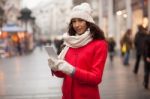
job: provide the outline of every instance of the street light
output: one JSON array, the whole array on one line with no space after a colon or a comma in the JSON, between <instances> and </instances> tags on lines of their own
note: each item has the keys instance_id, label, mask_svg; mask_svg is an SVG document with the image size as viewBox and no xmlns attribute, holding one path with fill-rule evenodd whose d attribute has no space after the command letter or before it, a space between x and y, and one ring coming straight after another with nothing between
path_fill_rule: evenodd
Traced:
<instances>
[{"instance_id":1,"label":"street light","mask_svg":"<svg viewBox=\"0 0 150 99\"><path fill-rule=\"evenodd\" d=\"M30 9L26 8L23 8L20 13L21 13L21 16L17 18L20 20L25 23L25 29L27 33L27 24L29 20L34 21L35 19L35 18L31 16L31 12L32 13Z\"/></svg>"},{"instance_id":2,"label":"street light","mask_svg":"<svg viewBox=\"0 0 150 99\"><path fill-rule=\"evenodd\" d=\"M25 24L25 33L28 33L28 30L27 27L28 27L28 21L31 21L32 23L34 23L35 18L31 16L31 13L32 13L30 9L27 8L23 8L20 12L21 13L21 16L17 18L20 20ZM34 33L33 33L32 37L29 38L29 37L26 38L26 40L25 40L27 43L26 43L26 49L27 49L27 51L32 51L34 47L33 42L34 42ZM25 34L28 35L28 34ZM32 38L32 39L31 38ZM30 39L31 39L31 40ZM32 47L31 47L32 46Z\"/></svg>"}]
</instances>

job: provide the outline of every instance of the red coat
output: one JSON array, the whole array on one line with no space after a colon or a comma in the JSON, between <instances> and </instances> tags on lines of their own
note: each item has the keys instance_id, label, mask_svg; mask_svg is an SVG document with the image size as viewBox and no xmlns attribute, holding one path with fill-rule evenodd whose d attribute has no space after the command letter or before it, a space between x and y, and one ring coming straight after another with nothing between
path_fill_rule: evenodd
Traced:
<instances>
[{"instance_id":1,"label":"red coat","mask_svg":"<svg viewBox=\"0 0 150 99\"><path fill-rule=\"evenodd\" d=\"M82 47L78 48L69 48L69 49L65 57L65 60L75 67L76 69L75 73L73 77L71 77L62 73L63 72L52 72L58 77L63 77L64 79L62 88L62 92L63 94L62 99L100 99L99 88L98 90L98 85L102 80L102 76L106 59L107 55L108 48L107 47L107 43L103 40L94 40Z\"/></svg>"}]
</instances>

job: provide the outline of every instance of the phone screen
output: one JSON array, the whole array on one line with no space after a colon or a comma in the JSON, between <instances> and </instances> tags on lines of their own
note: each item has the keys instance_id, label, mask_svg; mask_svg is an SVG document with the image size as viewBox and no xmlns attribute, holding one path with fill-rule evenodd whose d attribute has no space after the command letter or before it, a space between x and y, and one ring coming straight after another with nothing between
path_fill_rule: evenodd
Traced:
<instances>
[{"instance_id":1,"label":"phone screen","mask_svg":"<svg viewBox=\"0 0 150 99\"><path fill-rule=\"evenodd\" d=\"M45 48L49 56L52 58L58 59L58 57L56 52L52 46L45 46Z\"/></svg>"}]
</instances>

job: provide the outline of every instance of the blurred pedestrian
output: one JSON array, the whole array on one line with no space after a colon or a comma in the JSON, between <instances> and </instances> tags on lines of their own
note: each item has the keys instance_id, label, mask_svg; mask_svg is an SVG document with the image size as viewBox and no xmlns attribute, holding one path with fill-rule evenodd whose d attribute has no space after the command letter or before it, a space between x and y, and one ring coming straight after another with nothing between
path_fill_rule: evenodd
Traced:
<instances>
[{"instance_id":1,"label":"blurred pedestrian","mask_svg":"<svg viewBox=\"0 0 150 99\"><path fill-rule=\"evenodd\" d=\"M150 75L149 77L150 73L150 31L149 34L146 36L144 46L144 80L143 84L144 82L144 86L147 90L149 86L149 79Z\"/></svg>"},{"instance_id":2,"label":"blurred pedestrian","mask_svg":"<svg viewBox=\"0 0 150 99\"><path fill-rule=\"evenodd\" d=\"M123 64L125 65L129 65L130 49L131 51L132 45L132 41L131 37L132 33L131 29L128 29L123 36L120 42L121 46L121 51L123 59Z\"/></svg>"},{"instance_id":3,"label":"blurred pedestrian","mask_svg":"<svg viewBox=\"0 0 150 99\"><path fill-rule=\"evenodd\" d=\"M62 49L63 39L59 39L55 38L54 40L54 44L57 50L57 54L61 54L60 53Z\"/></svg>"},{"instance_id":4,"label":"blurred pedestrian","mask_svg":"<svg viewBox=\"0 0 150 99\"><path fill-rule=\"evenodd\" d=\"M144 40L146 35L146 32L143 26L141 25L139 25L138 28L138 30L135 36L134 43L136 54L136 59L134 69L133 71L136 75L138 73L139 65L140 61L143 56Z\"/></svg>"},{"instance_id":5,"label":"blurred pedestrian","mask_svg":"<svg viewBox=\"0 0 150 99\"><path fill-rule=\"evenodd\" d=\"M42 39L40 39L37 41L37 46L40 48L41 52L43 48L43 44Z\"/></svg>"},{"instance_id":6,"label":"blurred pedestrian","mask_svg":"<svg viewBox=\"0 0 150 99\"><path fill-rule=\"evenodd\" d=\"M108 50L103 31L96 25L92 17L91 18L91 13L92 9L88 3L82 3L82 4L75 6L72 10L70 17L69 27L68 32L63 35L64 42L65 46L64 48L59 55L59 59L53 59L51 58L47 61L49 61L49 65L52 70L53 74L58 77L64 78L63 81L62 92L63 94L62 99L100 99L99 89L98 85L102 80L102 78L103 72Z\"/></svg>"},{"instance_id":7,"label":"blurred pedestrian","mask_svg":"<svg viewBox=\"0 0 150 99\"><path fill-rule=\"evenodd\" d=\"M109 57L111 64L112 64L114 57L115 53L115 49L116 43L114 39L113 35L109 35L108 39L108 43L109 47L108 45L109 53Z\"/></svg>"}]
</instances>

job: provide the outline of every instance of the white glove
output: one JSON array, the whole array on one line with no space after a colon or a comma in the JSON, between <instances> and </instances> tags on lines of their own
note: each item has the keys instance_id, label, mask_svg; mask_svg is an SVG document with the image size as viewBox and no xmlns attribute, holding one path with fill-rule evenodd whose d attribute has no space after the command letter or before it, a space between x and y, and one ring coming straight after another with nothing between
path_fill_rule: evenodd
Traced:
<instances>
[{"instance_id":1,"label":"white glove","mask_svg":"<svg viewBox=\"0 0 150 99\"><path fill-rule=\"evenodd\" d=\"M73 75L75 71L75 67L74 67L70 64L67 62L63 60L58 60L56 64L58 66L58 70L63 72L64 73L72 76Z\"/></svg>"},{"instance_id":2,"label":"white glove","mask_svg":"<svg viewBox=\"0 0 150 99\"><path fill-rule=\"evenodd\" d=\"M48 60L48 64L50 68L54 71L57 71L58 70L58 66L55 64L57 64L57 60L52 58L49 58Z\"/></svg>"}]
</instances>

